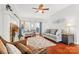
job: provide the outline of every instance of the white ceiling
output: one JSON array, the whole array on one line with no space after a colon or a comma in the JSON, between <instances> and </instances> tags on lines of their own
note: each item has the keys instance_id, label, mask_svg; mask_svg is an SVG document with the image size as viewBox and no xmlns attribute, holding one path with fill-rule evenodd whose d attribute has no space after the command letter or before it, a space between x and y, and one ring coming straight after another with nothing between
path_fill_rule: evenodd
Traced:
<instances>
[{"instance_id":1,"label":"white ceiling","mask_svg":"<svg viewBox=\"0 0 79 59\"><path fill-rule=\"evenodd\" d=\"M67 4L45 4L45 7L50 9L48 10L50 11L45 11L45 13L44 14L37 12L39 13L35 13L36 10L31 9L34 7L38 7L38 4L13 4L15 5L11 5L14 10L22 19L27 20L31 20L29 21L33 20L31 21L36 20L34 21L38 20L39 22L39 20L44 21L42 20L48 19L53 15L62 10L65 8L66 8L71 5Z\"/></svg>"}]
</instances>

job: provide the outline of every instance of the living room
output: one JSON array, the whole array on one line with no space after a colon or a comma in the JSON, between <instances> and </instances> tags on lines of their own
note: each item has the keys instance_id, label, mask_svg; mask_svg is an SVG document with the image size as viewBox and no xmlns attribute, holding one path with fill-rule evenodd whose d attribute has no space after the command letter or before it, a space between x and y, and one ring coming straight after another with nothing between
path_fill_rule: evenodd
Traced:
<instances>
[{"instance_id":1,"label":"living room","mask_svg":"<svg viewBox=\"0 0 79 59\"><path fill-rule=\"evenodd\" d=\"M78 31L79 27L78 25L79 19L78 21L79 17L78 15L79 5L77 4L73 5L73 4L44 4L46 5L42 4L1 4L0 7L0 20L1 18L0 22L1 26L0 24L0 36L1 36L0 38L3 42L7 49L6 53L13 54L19 54L21 53L26 54L24 53L31 54L71 54L76 53L74 54L79 54L79 46L78 48L79 40L79 36L78 38L79 34ZM13 44L13 46L16 46L18 51L15 52L11 49L10 44ZM8 50L12 50L12 52L10 51ZM3 53L5 53L4 50ZM1 44L0 46L2 46ZM40 7L41 6L43 7ZM7 52L8 51L10 52Z\"/></svg>"}]
</instances>

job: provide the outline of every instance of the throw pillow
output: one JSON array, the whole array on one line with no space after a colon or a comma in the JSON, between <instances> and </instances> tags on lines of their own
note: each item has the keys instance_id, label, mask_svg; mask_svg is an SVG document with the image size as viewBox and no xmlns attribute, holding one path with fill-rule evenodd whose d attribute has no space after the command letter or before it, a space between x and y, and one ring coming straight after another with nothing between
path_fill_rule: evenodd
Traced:
<instances>
[{"instance_id":1,"label":"throw pillow","mask_svg":"<svg viewBox=\"0 0 79 59\"><path fill-rule=\"evenodd\" d=\"M7 43L6 46L7 49L9 54L21 54L21 51L17 48L15 48L17 47L11 44Z\"/></svg>"},{"instance_id":2,"label":"throw pillow","mask_svg":"<svg viewBox=\"0 0 79 59\"><path fill-rule=\"evenodd\" d=\"M8 54L7 50L5 46L1 40L0 41L0 53L3 54Z\"/></svg>"}]
</instances>

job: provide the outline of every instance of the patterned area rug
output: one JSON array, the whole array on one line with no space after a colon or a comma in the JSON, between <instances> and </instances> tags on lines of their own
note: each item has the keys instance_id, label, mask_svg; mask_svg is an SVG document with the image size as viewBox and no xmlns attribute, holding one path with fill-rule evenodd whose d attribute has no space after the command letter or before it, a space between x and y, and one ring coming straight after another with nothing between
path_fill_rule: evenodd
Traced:
<instances>
[{"instance_id":1,"label":"patterned area rug","mask_svg":"<svg viewBox=\"0 0 79 59\"><path fill-rule=\"evenodd\" d=\"M27 45L30 45L36 48L43 48L51 46L55 46L56 44L48 40L47 40L44 38L38 35L37 36L28 38L27 43Z\"/></svg>"}]
</instances>

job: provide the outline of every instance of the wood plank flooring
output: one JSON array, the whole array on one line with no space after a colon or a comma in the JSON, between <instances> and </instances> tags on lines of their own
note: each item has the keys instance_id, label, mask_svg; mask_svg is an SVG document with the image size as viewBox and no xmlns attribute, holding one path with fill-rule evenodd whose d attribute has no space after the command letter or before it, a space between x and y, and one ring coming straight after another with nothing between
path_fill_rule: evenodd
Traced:
<instances>
[{"instance_id":1,"label":"wood plank flooring","mask_svg":"<svg viewBox=\"0 0 79 59\"><path fill-rule=\"evenodd\" d=\"M48 54L79 54L79 45L68 45L61 43L59 43L55 46L48 47Z\"/></svg>"},{"instance_id":2,"label":"wood plank flooring","mask_svg":"<svg viewBox=\"0 0 79 59\"><path fill-rule=\"evenodd\" d=\"M69 44L69 45L62 43L58 43L54 41L49 40L51 39L45 38L48 40L58 45L54 46L51 46L47 48L48 52L48 54L79 54L79 45Z\"/></svg>"}]
</instances>

